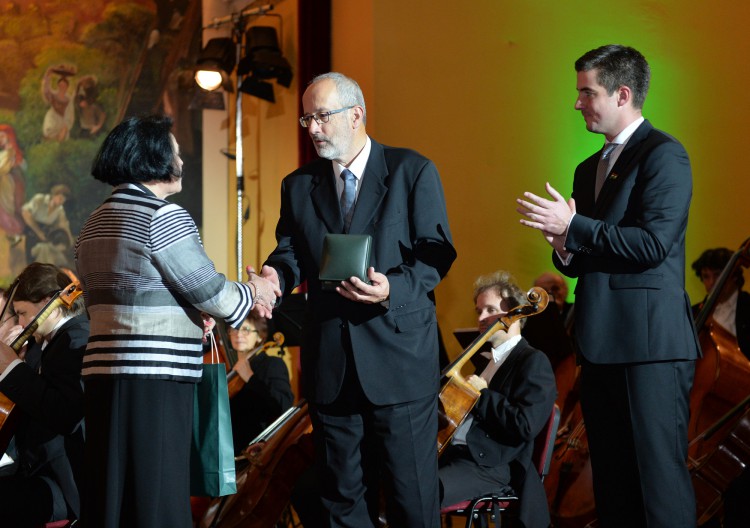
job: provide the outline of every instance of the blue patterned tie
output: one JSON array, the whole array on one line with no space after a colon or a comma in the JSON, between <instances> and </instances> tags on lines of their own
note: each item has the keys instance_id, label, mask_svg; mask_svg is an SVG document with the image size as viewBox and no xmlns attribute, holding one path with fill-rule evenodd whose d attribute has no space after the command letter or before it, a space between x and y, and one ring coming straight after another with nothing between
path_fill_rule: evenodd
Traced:
<instances>
[{"instance_id":1,"label":"blue patterned tie","mask_svg":"<svg viewBox=\"0 0 750 528\"><path fill-rule=\"evenodd\" d=\"M607 176L609 164L609 157L614 149L620 145L616 143L608 143L603 148L601 156L597 168L595 187L595 200L598 199L598 196Z\"/></svg>"},{"instance_id":2,"label":"blue patterned tie","mask_svg":"<svg viewBox=\"0 0 750 528\"><path fill-rule=\"evenodd\" d=\"M345 227L345 232L348 232L350 226L353 213L356 190L356 178L352 172L345 168L341 173L340 176L344 182L344 189L340 198L340 205Z\"/></svg>"}]
</instances>

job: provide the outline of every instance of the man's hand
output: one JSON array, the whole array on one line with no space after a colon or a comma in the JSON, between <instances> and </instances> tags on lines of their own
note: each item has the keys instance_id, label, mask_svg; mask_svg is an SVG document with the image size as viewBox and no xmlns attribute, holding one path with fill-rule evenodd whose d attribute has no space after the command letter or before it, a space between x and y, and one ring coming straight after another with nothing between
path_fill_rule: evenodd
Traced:
<instances>
[{"instance_id":1,"label":"man's hand","mask_svg":"<svg viewBox=\"0 0 750 528\"><path fill-rule=\"evenodd\" d=\"M389 297L390 286L387 278L384 274L376 272L372 266L368 270L368 278L371 284L368 285L357 277L352 277L347 281L342 281L340 286L336 287L336 291L344 297L350 300L367 304L374 304L386 301Z\"/></svg>"},{"instance_id":2,"label":"man's hand","mask_svg":"<svg viewBox=\"0 0 750 528\"><path fill-rule=\"evenodd\" d=\"M519 222L525 226L540 230L547 241L559 253L565 253L564 244L570 222L575 210L575 202L572 198L566 202L563 196L548 183L544 187L553 200L546 199L529 192L523 193L526 199L520 198L516 200L521 207L517 208L517 212L524 216Z\"/></svg>"},{"instance_id":3,"label":"man's hand","mask_svg":"<svg viewBox=\"0 0 750 528\"><path fill-rule=\"evenodd\" d=\"M489 388L485 379L476 375L472 375L465 381L471 386L479 392L483 389Z\"/></svg>"},{"instance_id":4,"label":"man's hand","mask_svg":"<svg viewBox=\"0 0 750 528\"><path fill-rule=\"evenodd\" d=\"M264 265L259 276L252 266L248 266L247 270L249 277L248 284L252 285L252 288L255 292L253 309L252 310L262 317L268 318L272 318L272 312L276 302L277 298L281 297L280 283L275 269Z\"/></svg>"}]
</instances>

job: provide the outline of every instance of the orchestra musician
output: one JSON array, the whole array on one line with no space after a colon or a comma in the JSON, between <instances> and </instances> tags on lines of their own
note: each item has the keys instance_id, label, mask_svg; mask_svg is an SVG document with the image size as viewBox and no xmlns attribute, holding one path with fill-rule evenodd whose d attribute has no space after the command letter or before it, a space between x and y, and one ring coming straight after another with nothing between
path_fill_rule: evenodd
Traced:
<instances>
[{"instance_id":1,"label":"orchestra musician","mask_svg":"<svg viewBox=\"0 0 750 528\"><path fill-rule=\"evenodd\" d=\"M55 293L67 287L71 281L67 274L52 264L32 263L21 272L12 302L20 326L16 326L12 317L0 327L0 389L21 411L21 417L15 432L16 465L14 473L0 477L0 525L18 527L37 527L51 521L78 518L80 511L79 483L81 478L84 442L83 419L83 390L81 382L81 362L89 334L89 326L82 296L75 300L71 307L57 306L39 326L33 336L26 357L38 359L22 361L8 344L33 320Z\"/></svg>"},{"instance_id":2,"label":"orchestra musician","mask_svg":"<svg viewBox=\"0 0 750 528\"><path fill-rule=\"evenodd\" d=\"M300 119L321 158L288 175L282 183L281 212L276 230L277 246L260 271L288 294L305 279L308 285L306 321L301 351L303 392L309 403L320 488L329 526L367 527L376 525L380 511L378 482L382 475L388 523L393 527L436 527L440 525L437 468L437 400L440 377L434 290L455 259L441 182L433 162L411 150L381 145L367 135L365 101L358 83L340 73L327 73L314 78L301 98L305 114ZM323 239L327 233L371 234L372 255L366 283L355 277L343 282L333 291L324 291L319 277Z\"/></svg>"},{"instance_id":3,"label":"orchestra musician","mask_svg":"<svg viewBox=\"0 0 750 528\"><path fill-rule=\"evenodd\" d=\"M286 363L271 349L260 349L268 337L268 320L252 312L238 328L229 327L227 331L232 347L238 355L238 359L233 368L244 381L242 388L230 398L230 406L235 453L239 454L252 440L293 404L294 398L291 386L289 373Z\"/></svg>"},{"instance_id":4,"label":"orchestra musician","mask_svg":"<svg viewBox=\"0 0 750 528\"><path fill-rule=\"evenodd\" d=\"M729 277L722 290L711 313L712 320L735 338L739 349L746 357L750 358L750 294L742 289L744 282L743 270L741 266L737 266L733 276ZM722 528L745 528L750 525L750 468L746 468L739 476L730 483L724 493L723 518ZM691 267L704 286L707 295L711 293L718 279L733 256L733 252L727 248L721 247L706 250L692 263ZM693 315L697 316L705 300L693 306ZM750 395L750 385L745 391ZM714 519L708 523L719 523Z\"/></svg>"},{"instance_id":5,"label":"orchestra musician","mask_svg":"<svg viewBox=\"0 0 750 528\"><path fill-rule=\"evenodd\" d=\"M742 267L738 266L733 276L728 279L718 298L711 315L714 321L736 338L740 349L744 355L750 359L750 293L743 290L744 280ZM718 248L705 250L692 264L692 268L704 286L707 294L711 292L717 280L734 254L729 248ZM693 305L693 311L694 317L699 312L703 302Z\"/></svg>"},{"instance_id":6,"label":"orchestra musician","mask_svg":"<svg viewBox=\"0 0 750 528\"><path fill-rule=\"evenodd\" d=\"M567 283L561 274L547 271L538 276L534 281L533 286L542 287L552 298L563 321L567 320L568 315L573 307L573 304L567 301L569 289Z\"/></svg>"},{"instance_id":7,"label":"orchestra musician","mask_svg":"<svg viewBox=\"0 0 750 528\"><path fill-rule=\"evenodd\" d=\"M441 508L485 494L495 492L502 495L509 485L520 495L519 521L524 528L548 528L550 520L544 489L532 459L534 440L546 423L554 404L556 395L555 379L550 362L544 353L530 346L520 334L525 318L513 323L507 331L501 330L490 336L492 351L481 353L488 356L487 367L466 379L481 395L471 413L457 429L451 443L441 456L439 474L441 494ZM475 282L473 295L480 333L486 331L489 326L514 307L526 303L526 296L506 271L497 272L479 277Z\"/></svg>"}]
</instances>

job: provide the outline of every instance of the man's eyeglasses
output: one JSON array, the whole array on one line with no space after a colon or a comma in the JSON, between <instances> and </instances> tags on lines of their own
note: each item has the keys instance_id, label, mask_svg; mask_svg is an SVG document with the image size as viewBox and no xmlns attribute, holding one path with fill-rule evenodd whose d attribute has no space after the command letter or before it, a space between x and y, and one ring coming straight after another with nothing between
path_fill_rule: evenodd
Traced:
<instances>
[{"instance_id":1,"label":"man's eyeglasses","mask_svg":"<svg viewBox=\"0 0 750 528\"><path fill-rule=\"evenodd\" d=\"M329 121L331 115L335 114L354 108L355 105L350 106L334 110L323 112L319 112L305 115L299 118L300 125L305 128L309 127L311 121L314 119L317 124L320 125Z\"/></svg>"}]
</instances>

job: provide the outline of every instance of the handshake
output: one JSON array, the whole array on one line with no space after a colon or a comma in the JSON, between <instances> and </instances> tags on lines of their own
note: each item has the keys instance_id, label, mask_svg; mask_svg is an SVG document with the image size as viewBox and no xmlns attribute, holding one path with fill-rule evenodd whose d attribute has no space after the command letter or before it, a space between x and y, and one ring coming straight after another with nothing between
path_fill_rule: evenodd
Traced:
<instances>
[{"instance_id":1,"label":"handshake","mask_svg":"<svg viewBox=\"0 0 750 528\"><path fill-rule=\"evenodd\" d=\"M251 288L253 295L253 306L252 310L260 316L271 319L272 315L272 311L276 303L277 299L281 297L280 283L276 270L268 266L263 266L260 274L257 274L252 266L248 266L247 269L249 279L247 283Z\"/></svg>"}]
</instances>

